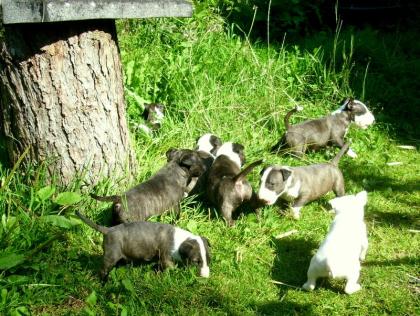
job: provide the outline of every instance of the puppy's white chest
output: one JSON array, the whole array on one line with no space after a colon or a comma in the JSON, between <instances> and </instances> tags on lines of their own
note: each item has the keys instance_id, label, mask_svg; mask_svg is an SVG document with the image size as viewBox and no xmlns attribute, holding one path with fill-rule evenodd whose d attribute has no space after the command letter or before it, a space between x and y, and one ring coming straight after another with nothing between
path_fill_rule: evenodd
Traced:
<instances>
[{"instance_id":1,"label":"puppy's white chest","mask_svg":"<svg viewBox=\"0 0 420 316\"><path fill-rule=\"evenodd\" d=\"M292 201L298 197L299 196L299 192L301 185L300 179L294 183L294 184L287 188L286 189L281 196L282 198L283 199L287 201Z\"/></svg>"}]
</instances>

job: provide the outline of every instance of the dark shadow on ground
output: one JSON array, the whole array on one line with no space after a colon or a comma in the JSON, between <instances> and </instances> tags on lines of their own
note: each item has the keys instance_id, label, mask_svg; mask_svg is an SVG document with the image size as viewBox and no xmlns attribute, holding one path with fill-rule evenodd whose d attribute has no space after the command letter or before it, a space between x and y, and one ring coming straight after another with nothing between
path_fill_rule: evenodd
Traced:
<instances>
[{"instance_id":1,"label":"dark shadow on ground","mask_svg":"<svg viewBox=\"0 0 420 316\"><path fill-rule=\"evenodd\" d=\"M375 226L382 225L387 225L385 226L391 225L398 228L411 229L420 229L420 218L418 214L410 214L398 212L397 214L394 210L389 211L384 211L369 207L368 212L364 217L369 221L375 220Z\"/></svg>"},{"instance_id":2,"label":"dark shadow on ground","mask_svg":"<svg viewBox=\"0 0 420 316\"><path fill-rule=\"evenodd\" d=\"M285 238L280 240L274 239L272 241L275 246L276 256L273 264L272 273L272 280L279 281L293 286L300 287L306 280L306 275L313 252L317 249L318 245L312 241L303 239Z\"/></svg>"},{"instance_id":3,"label":"dark shadow on ground","mask_svg":"<svg viewBox=\"0 0 420 316\"><path fill-rule=\"evenodd\" d=\"M368 259L361 264L364 266L376 266L380 267L385 266L383 267L391 266L412 265L419 265L420 263L420 258L419 256L415 257L410 257L406 256L406 257L396 259L378 260L370 260Z\"/></svg>"},{"instance_id":4,"label":"dark shadow on ground","mask_svg":"<svg viewBox=\"0 0 420 316\"><path fill-rule=\"evenodd\" d=\"M314 312L311 304L298 304L294 302L289 301L286 299L279 297L279 301L272 301L262 304L256 306L256 314L259 315L318 315L314 313Z\"/></svg>"},{"instance_id":5,"label":"dark shadow on ground","mask_svg":"<svg viewBox=\"0 0 420 316\"><path fill-rule=\"evenodd\" d=\"M351 181L363 186L366 191L393 191L410 193L419 192L420 190L420 181L416 180L404 180L392 178L384 174L382 169L386 166L367 166L355 160L345 164L340 164L340 168L346 176L346 179L351 179Z\"/></svg>"},{"instance_id":6,"label":"dark shadow on ground","mask_svg":"<svg viewBox=\"0 0 420 316\"><path fill-rule=\"evenodd\" d=\"M311 258L320 245L308 240L286 238L278 240L274 239L273 242L275 244L277 256L275 258L272 270L272 279L286 284L288 285L279 285L280 295L284 295L290 290L301 290L300 288L306 281L307 271L309 267ZM343 293L343 287L341 287L331 283L327 278L321 278L317 280L317 287L321 287L336 293Z\"/></svg>"}]
</instances>

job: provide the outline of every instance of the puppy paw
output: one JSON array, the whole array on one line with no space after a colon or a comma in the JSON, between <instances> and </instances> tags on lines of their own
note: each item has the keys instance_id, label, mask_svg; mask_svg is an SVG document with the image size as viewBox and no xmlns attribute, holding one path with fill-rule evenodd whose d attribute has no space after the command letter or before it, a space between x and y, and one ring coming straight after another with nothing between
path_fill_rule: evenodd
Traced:
<instances>
[{"instance_id":1,"label":"puppy paw","mask_svg":"<svg viewBox=\"0 0 420 316\"><path fill-rule=\"evenodd\" d=\"M315 286L315 284L310 282L305 282L307 283L303 284L302 288L307 291L311 291L314 290Z\"/></svg>"},{"instance_id":2,"label":"puppy paw","mask_svg":"<svg viewBox=\"0 0 420 316\"><path fill-rule=\"evenodd\" d=\"M347 155L352 158L354 159L358 157L356 153L350 148L349 148L347 152Z\"/></svg>"},{"instance_id":3,"label":"puppy paw","mask_svg":"<svg viewBox=\"0 0 420 316\"><path fill-rule=\"evenodd\" d=\"M299 220L300 218L300 211L301 207L293 207L292 210L292 215L295 220Z\"/></svg>"},{"instance_id":4,"label":"puppy paw","mask_svg":"<svg viewBox=\"0 0 420 316\"><path fill-rule=\"evenodd\" d=\"M352 294L360 290L361 290L361 288L360 284L356 283L354 284L347 284L344 291L345 291L346 294Z\"/></svg>"}]
</instances>

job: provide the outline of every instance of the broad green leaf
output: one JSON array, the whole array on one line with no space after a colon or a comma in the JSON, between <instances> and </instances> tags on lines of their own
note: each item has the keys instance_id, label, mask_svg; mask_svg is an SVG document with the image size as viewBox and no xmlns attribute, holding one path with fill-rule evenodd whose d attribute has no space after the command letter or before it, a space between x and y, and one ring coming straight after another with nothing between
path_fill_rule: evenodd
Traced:
<instances>
[{"instance_id":1,"label":"broad green leaf","mask_svg":"<svg viewBox=\"0 0 420 316\"><path fill-rule=\"evenodd\" d=\"M20 275L11 275L6 278L9 283L18 284L28 283L29 279L29 277L28 276Z\"/></svg>"},{"instance_id":2,"label":"broad green leaf","mask_svg":"<svg viewBox=\"0 0 420 316\"><path fill-rule=\"evenodd\" d=\"M0 270L4 270L9 269L18 265L22 264L25 260L25 256L21 254L14 253L10 253L8 254L0 254Z\"/></svg>"},{"instance_id":3,"label":"broad green leaf","mask_svg":"<svg viewBox=\"0 0 420 316\"><path fill-rule=\"evenodd\" d=\"M90 295L85 299L86 303L92 307L95 305L96 305L97 299L96 292L94 291L92 291Z\"/></svg>"},{"instance_id":4,"label":"broad green leaf","mask_svg":"<svg viewBox=\"0 0 420 316\"><path fill-rule=\"evenodd\" d=\"M1 299L3 306L6 302L7 298L7 293L8 293L7 289L3 288L1 291Z\"/></svg>"},{"instance_id":5,"label":"broad green leaf","mask_svg":"<svg viewBox=\"0 0 420 316\"><path fill-rule=\"evenodd\" d=\"M196 231L197 227L197 222L193 220L190 220L187 224L187 230L191 231L192 232Z\"/></svg>"},{"instance_id":6,"label":"broad green leaf","mask_svg":"<svg viewBox=\"0 0 420 316\"><path fill-rule=\"evenodd\" d=\"M58 194L54 202L60 205L65 206L74 204L79 202L82 198L81 198L80 194L73 192L63 192L59 194Z\"/></svg>"},{"instance_id":7,"label":"broad green leaf","mask_svg":"<svg viewBox=\"0 0 420 316\"><path fill-rule=\"evenodd\" d=\"M37 191L36 196L42 201L44 201L51 197L55 192L55 187L50 186L46 186Z\"/></svg>"},{"instance_id":8,"label":"broad green leaf","mask_svg":"<svg viewBox=\"0 0 420 316\"><path fill-rule=\"evenodd\" d=\"M128 62L126 68L126 73L127 85L130 86L131 84L133 72L135 64L135 61L132 60Z\"/></svg>"},{"instance_id":9,"label":"broad green leaf","mask_svg":"<svg viewBox=\"0 0 420 316\"><path fill-rule=\"evenodd\" d=\"M135 293L135 289L132 283L129 279L124 279L123 278L122 283L125 289L129 291L129 292L133 294Z\"/></svg>"},{"instance_id":10,"label":"broad green leaf","mask_svg":"<svg viewBox=\"0 0 420 316\"><path fill-rule=\"evenodd\" d=\"M47 216L43 216L42 219L47 222L52 224L52 225L67 229L73 228L72 227L80 224L80 222L74 219L69 219L63 216L59 215L45 215Z\"/></svg>"},{"instance_id":11,"label":"broad green leaf","mask_svg":"<svg viewBox=\"0 0 420 316\"><path fill-rule=\"evenodd\" d=\"M27 316L31 315L31 314L28 309L28 308L24 306L20 306L15 309L15 310L10 313L11 316L20 316L29 315Z\"/></svg>"}]
</instances>

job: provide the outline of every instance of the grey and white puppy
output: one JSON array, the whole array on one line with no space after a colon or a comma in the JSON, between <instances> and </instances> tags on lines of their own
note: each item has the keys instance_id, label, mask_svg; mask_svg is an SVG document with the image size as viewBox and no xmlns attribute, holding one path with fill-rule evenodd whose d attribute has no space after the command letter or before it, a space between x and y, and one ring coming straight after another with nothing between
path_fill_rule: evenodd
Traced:
<instances>
[{"instance_id":1,"label":"grey and white puppy","mask_svg":"<svg viewBox=\"0 0 420 316\"><path fill-rule=\"evenodd\" d=\"M205 166L199 154L195 151L187 149L171 149L167 151L166 155L169 162L148 180L136 186L119 196L106 196L104 197L91 194L92 198L102 201L113 202L114 216L117 223L121 223L147 220L150 216L162 214L164 211L172 209L179 211L179 203L183 197L191 178L200 176L205 170Z\"/></svg>"},{"instance_id":2,"label":"grey and white puppy","mask_svg":"<svg viewBox=\"0 0 420 316\"><path fill-rule=\"evenodd\" d=\"M343 174L338 167L339 160L349 148L349 143L346 143L341 149L331 162L299 167L280 166L274 165L263 169L261 173L262 174L260 188L258 194L258 199L265 205L274 205L278 199L289 201L293 201L292 208L294 219L300 218L300 209L307 203L317 199L329 192L332 191L339 197L345 195L345 190Z\"/></svg>"},{"instance_id":3,"label":"grey and white puppy","mask_svg":"<svg viewBox=\"0 0 420 316\"><path fill-rule=\"evenodd\" d=\"M204 237L198 236L180 228L168 224L149 222L140 222L126 223L111 227L100 226L76 211L81 220L94 229L100 232L104 235L103 244L103 266L100 273L102 280L106 280L108 274L118 261L122 259L136 261L158 261L162 269L173 267L175 262L181 262L188 265L196 265L199 269L199 276L208 278L210 273L209 266L210 260L209 241Z\"/></svg>"},{"instance_id":4,"label":"grey and white puppy","mask_svg":"<svg viewBox=\"0 0 420 316\"><path fill-rule=\"evenodd\" d=\"M244 147L238 143L226 142L219 149L215 160L210 168L207 181L206 196L210 202L218 208L228 225L233 225L232 213L243 203L250 200L253 195L253 190L249 182L245 179L246 175L252 171L256 166L262 163L262 160L255 161L241 171L241 166L245 163L244 151Z\"/></svg>"},{"instance_id":5,"label":"grey and white puppy","mask_svg":"<svg viewBox=\"0 0 420 316\"><path fill-rule=\"evenodd\" d=\"M136 127L144 131L146 134L151 135L153 131L154 131L158 130L161 126L164 119L165 114L165 107L163 104L157 103L151 103L149 104L144 104L144 110L142 114L142 118L145 120L145 124L137 124Z\"/></svg>"},{"instance_id":6,"label":"grey and white puppy","mask_svg":"<svg viewBox=\"0 0 420 316\"><path fill-rule=\"evenodd\" d=\"M296 125L290 125L289 120L292 114L303 109L299 106L287 113L284 119L286 129L285 133L278 143L271 148L271 152L278 152L283 149L288 149L294 154L298 156L302 156L308 148L313 149L317 149L332 144L343 147L344 143L344 138L351 123L354 123L361 128L365 129L369 126L374 123L374 117L365 104L360 101L348 98L341 107L330 115L318 119L308 120ZM349 148L348 155L353 158L357 157L357 154Z\"/></svg>"},{"instance_id":7,"label":"grey and white puppy","mask_svg":"<svg viewBox=\"0 0 420 316\"><path fill-rule=\"evenodd\" d=\"M210 133L207 133L197 139L196 147L195 149L199 155L203 162L205 167L205 172L199 177L193 177L190 182L187 189L186 193L191 195L203 193L208 175L208 171L213 163L218 150L222 145L221 139L217 136Z\"/></svg>"}]
</instances>

